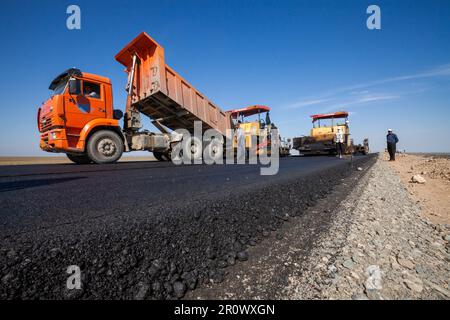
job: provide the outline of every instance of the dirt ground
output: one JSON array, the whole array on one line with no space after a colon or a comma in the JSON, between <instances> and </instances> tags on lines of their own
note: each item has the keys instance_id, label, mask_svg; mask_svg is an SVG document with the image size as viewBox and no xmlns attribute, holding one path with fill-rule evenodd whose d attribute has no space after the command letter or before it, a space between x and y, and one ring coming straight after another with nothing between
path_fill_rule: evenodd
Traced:
<instances>
[{"instance_id":1,"label":"dirt ground","mask_svg":"<svg viewBox=\"0 0 450 320\"><path fill-rule=\"evenodd\" d=\"M65 156L52 156L34 157L24 156L22 157L0 157L0 166L5 165L24 165L45 164L66 164L73 163ZM141 161L157 161L153 156L137 156L135 157L122 157L118 162Z\"/></svg>"},{"instance_id":2,"label":"dirt ground","mask_svg":"<svg viewBox=\"0 0 450 320\"><path fill-rule=\"evenodd\" d=\"M417 203L421 209L423 215L430 219L430 221L436 224L450 224L450 158L443 156L401 154L396 157L396 162L388 162L395 171L400 177L412 197ZM413 175L421 175L425 180L424 184L412 182ZM388 161L388 154L385 154L383 160Z\"/></svg>"}]
</instances>

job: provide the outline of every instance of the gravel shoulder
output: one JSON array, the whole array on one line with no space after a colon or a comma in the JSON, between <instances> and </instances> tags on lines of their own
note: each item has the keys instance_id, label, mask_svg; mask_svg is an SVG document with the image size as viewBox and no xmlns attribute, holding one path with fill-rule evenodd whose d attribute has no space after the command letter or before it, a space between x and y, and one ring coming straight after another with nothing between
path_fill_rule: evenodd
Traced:
<instances>
[{"instance_id":1,"label":"gravel shoulder","mask_svg":"<svg viewBox=\"0 0 450 320\"><path fill-rule=\"evenodd\" d=\"M359 187L342 202L337 217L329 231L317 244L307 263L306 272L290 277L289 283L283 291L282 297L290 299L307 299L311 298L332 299L450 299L450 261L448 236L450 231L443 226L437 226L421 215L420 209L410 195L400 179L386 162L380 159L371 169L366 181L361 181Z\"/></svg>"}]
</instances>

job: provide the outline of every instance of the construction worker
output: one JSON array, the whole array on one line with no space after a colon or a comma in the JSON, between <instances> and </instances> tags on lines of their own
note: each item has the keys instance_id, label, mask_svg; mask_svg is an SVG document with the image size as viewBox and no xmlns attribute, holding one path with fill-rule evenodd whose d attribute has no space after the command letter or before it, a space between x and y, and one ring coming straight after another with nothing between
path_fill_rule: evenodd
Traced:
<instances>
[{"instance_id":1,"label":"construction worker","mask_svg":"<svg viewBox=\"0 0 450 320\"><path fill-rule=\"evenodd\" d=\"M388 129L388 133L386 137L387 141L387 149L389 153L390 158L389 161L395 161L396 148L396 144L397 144L399 140L397 136L393 131L392 129Z\"/></svg>"},{"instance_id":2,"label":"construction worker","mask_svg":"<svg viewBox=\"0 0 450 320\"><path fill-rule=\"evenodd\" d=\"M342 159L344 139L344 135L341 128L337 128L337 131L335 135L336 144L336 148L340 159L341 157Z\"/></svg>"}]
</instances>

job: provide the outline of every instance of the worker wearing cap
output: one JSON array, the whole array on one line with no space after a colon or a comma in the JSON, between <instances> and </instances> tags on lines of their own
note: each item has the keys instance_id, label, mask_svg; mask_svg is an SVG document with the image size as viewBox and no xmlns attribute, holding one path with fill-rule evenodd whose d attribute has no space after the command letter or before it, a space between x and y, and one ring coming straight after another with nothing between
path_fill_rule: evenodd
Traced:
<instances>
[{"instance_id":1,"label":"worker wearing cap","mask_svg":"<svg viewBox=\"0 0 450 320\"><path fill-rule=\"evenodd\" d=\"M393 131L392 129L388 129L387 140L387 147L389 154L390 158L389 161L395 161L396 145L397 144L399 140L397 136Z\"/></svg>"},{"instance_id":2,"label":"worker wearing cap","mask_svg":"<svg viewBox=\"0 0 450 320\"><path fill-rule=\"evenodd\" d=\"M338 154L339 158L343 158L342 157L344 146L344 134L341 129L342 128L337 128L337 131L335 135L336 147Z\"/></svg>"}]
</instances>

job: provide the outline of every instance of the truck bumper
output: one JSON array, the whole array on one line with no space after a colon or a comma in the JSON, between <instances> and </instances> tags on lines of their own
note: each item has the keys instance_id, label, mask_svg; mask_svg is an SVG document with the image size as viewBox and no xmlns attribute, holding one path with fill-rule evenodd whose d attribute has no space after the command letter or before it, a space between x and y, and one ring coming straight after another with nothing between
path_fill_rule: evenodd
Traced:
<instances>
[{"instance_id":1,"label":"truck bumper","mask_svg":"<svg viewBox=\"0 0 450 320\"><path fill-rule=\"evenodd\" d=\"M56 152L54 153L62 152L66 152L68 148L66 134L64 129L54 129L41 134L40 139L40 147L43 151L50 152Z\"/></svg>"}]
</instances>

